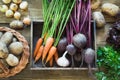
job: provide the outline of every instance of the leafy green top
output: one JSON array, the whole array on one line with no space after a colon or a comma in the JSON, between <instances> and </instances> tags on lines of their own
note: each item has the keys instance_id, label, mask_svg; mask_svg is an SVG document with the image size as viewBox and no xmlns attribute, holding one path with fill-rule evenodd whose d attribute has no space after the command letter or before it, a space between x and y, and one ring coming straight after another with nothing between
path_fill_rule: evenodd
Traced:
<instances>
[{"instance_id":1,"label":"leafy green top","mask_svg":"<svg viewBox=\"0 0 120 80\"><path fill-rule=\"evenodd\" d=\"M100 47L98 48L97 53L97 62L99 69L99 72L96 73L97 79L100 80L120 80L120 52L115 50L115 48L114 50L112 46L107 46L109 45L102 47ZM103 67L104 67L105 71L104 71L99 68Z\"/></svg>"}]
</instances>

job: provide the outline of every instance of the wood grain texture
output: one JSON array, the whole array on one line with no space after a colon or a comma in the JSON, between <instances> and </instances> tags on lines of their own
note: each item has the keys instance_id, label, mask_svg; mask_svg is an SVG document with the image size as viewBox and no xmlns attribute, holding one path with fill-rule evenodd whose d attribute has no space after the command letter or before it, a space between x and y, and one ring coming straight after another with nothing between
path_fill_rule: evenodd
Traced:
<instances>
[{"instance_id":1,"label":"wood grain texture","mask_svg":"<svg viewBox=\"0 0 120 80\"><path fill-rule=\"evenodd\" d=\"M30 62L25 69L20 73L13 77L2 79L0 79L1 80L93 80L88 76L87 71L77 70L30 70ZM25 16L30 15L31 19L34 20L41 20L42 18L41 0L27 0L29 3L29 9L28 11L30 12L24 12L24 14ZM105 28L97 30L97 45L102 45L106 43L104 43L106 35L106 33L107 29L108 31L108 27L110 27L110 24L107 24L105 27ZM1 22L0 26L9 26L9 24L5 24L6 23L8 23L12 21L14 19L6 18L3 13L0 13L0 24ZM25 37L29 43L30 46L30 37L31 39L30 35L31 37L30 31L30 27L28 27L23 30L18 30L21 34L25 36ZM118 5L119 7L120 1L118 0L101 0L104 2L102 3L109 2L114 3ZM105 15L105 17L108 23L109 22L114 22L115 20L116 19L107 15ZM3 0L0 0L0 6L2 3L1 1ZM2 24L3 22L4 24Z\"/></svg>"}]
</instances>

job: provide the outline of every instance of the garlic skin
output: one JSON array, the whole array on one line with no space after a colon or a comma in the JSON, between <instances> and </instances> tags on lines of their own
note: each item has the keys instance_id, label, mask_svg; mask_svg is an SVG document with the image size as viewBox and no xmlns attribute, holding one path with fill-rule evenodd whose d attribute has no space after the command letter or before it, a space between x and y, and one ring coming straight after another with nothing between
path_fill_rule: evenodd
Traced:
<instances>
[{"instance_id":1,"label":"garlic skin","mask_svg":"<svg viewBox=\"0 0 120 80\"><path fill-rule=\"evenodd\" d=\"M61 57L57 60L57 64L60 66L65 67L69 66L69 62L65 57Z\"/></svg>"},{"instance_id":2,"label":"garlic skin","mask_svg":"<svg viewBox=\"0 0 120 80\"><path fill-rule=\"evenodd\" d=\"M27 25L30 25L31 23L31 19L29 17L25 17L23 20L23 23Z\"/></svg>"},{"instance_id":3,"label":"garlic skin","mask_svg":"<svg viewBox=\"0 0 120 80\"><path fill-rule=\"evenodd\" d=\"M18 9L18 5L14 3L11 3L10 5L10 9L14 11L16 11Z\"/></svg>"},{"instance_id":4,"label":"garlic skin","mask_svg":"<svg viewBox=\"0 0 120 80\"><path fill-rule=\"evenodd\" d=\"M21 16L20 11L19 13L18 11L14 13L14 18L18 20L19 20Z\"/></svg>"},{"instance_id":5,"label":"garlic skin","mask_svg":"<svg viewBox=\"0 0 120 80\"><path fill-rule=\"evenodd\" d=\"M19 6L21 8L19 9L26 10L28 7L28 2L26 1L22 1Z\"/></svg>"},{"instance_id":6,"label":"garlic skin","mask_svg":"<svg viewBox=\"0 0 120 80\"><path fill-rule=\"evenodd\" d=\"M14 13L13 11L9 9L10 10L7 10L5 14L7 18L8 17L13 17Z\"/></svg>"},{"instance_id":7,"label":"garlic skin","mask_svg":"<svg viewBox=\"0 0 120 80\"><path fill-rule=\"evenodd\" d=\"M17 57L12 54L9 54L7 58L6 59L7 63L11 66L15 66L18 65L19 61Z\"/></svg>"},{"instance_id":8,"label":"garlic skin","mask_svg":"<svg viewBox=\"0 0 120 80\"><path fill-rule=\"evenodd\" d=\"M70 63L69 60L65 57L68 52L66 51L63 55L62 57L58 58L57 63L59 66L65 67L69 66Z\"/></svg>"},{"instance_id":9,"label":"garlic skin","mask_svg":"<svg viewBox=\"0 0 120 80\"><path fill-rule=\"evenodd\" d=\"M4 13L8 10L8 6L6 5L1 5L0 7L0 11Z\"/></svg>"},{"instance_id":10,"label":"garlic skin","mask_svg":"<svg viewBox=\"0 0 120 80\"><path fill-rule=\"evenodd\" d=\"M19 4L23 1L21 0L12 0L14 3Z\"/></svg>"},{"instance_id":11,"label":"garlic skin","mask_svg":"<svg viewBox=\"0 0 120 80\"><path fill-rule=\"evenodd\" d=\"M4 2L2 3L8 4L12 1L10 0L1 0Z\"/></svg>"}]
</instances>

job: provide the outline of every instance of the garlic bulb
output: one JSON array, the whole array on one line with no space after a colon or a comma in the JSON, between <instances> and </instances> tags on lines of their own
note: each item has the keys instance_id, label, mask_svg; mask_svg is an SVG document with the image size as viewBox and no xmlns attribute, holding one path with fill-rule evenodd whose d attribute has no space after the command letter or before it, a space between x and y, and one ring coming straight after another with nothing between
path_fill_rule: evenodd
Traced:
<instances>
[{"instance_id":1,"label":"garlic bulb","mask_svg":"<svg viewBox=\"0 0 120 80\"><path fill-rule=\"evenodd\" d=\"M28 8L28 2L26 1L22 1L20 4L20 9L25 10Z\"/></svg>"},{"instance_id":2,"label":"garlic bulb","mask_svg":"<svg viewBox=\"0 0 120 80\"><path fill-rule=\"evenodd\" d=\"M8 6L6 5L1 5L0 7L0 11L4 13L5 12L8 10Z\"/></svg>"},{"instance_id":3,"label":"garlic bulb","mask_svg":"<svg viewBox=\"0 0 120 80\"><path fill-rule=\"evenodd\" d=\"M58 58L57 63L59 66L65 67L69 66L70 62L69 61L65 56L67 54L67 50L63 55L62 57Z\"/></svg>"},{"instance_id":4,"label":"garlic bulb","mask_svg":"<svg viewBox=\"0 0 120 80\"><path fill-rule=\"evenodd\" d=\"M16 11L18 9L18 5L14 3L11 3L10 5L10 9L14 11Z\"/></svg>"},{"instance_id":5,"label":"garlic bulb","mask_svg":"<svg viewBox=\"0 0 120 80\"><path fill-rule=\"evenodd\" d=\"M15 3L18 4L22 2L22 0L11 0Z\"/></svg>"},{"instance_id":6,"label":"garlic bulb","mask_svg":"<svg viewBox=\"0 0 120 80\"><path fill-rule=\"evenodd\" d=\"M3 3L7 4L11 2L11 0L2 0L3 2Z\"/></svg>"},{"instance_id":7,"label":"garlic bulb","mask_svg":"<svg viewBox=\"0 0 120 80\"><path fill-rule=\"evenodd\" d=\"M20 19L21 15L20 12L15 12L14 15L15 20L16 19Z\"/></svg>"},{"instance_id":8,"label":"garlic bulb","mask_svg":"<svg viewBox=\"0 0 120 80\"><path fill-rule=\"evenodd\" d=\"M19 62L18 58L12 54L9 54L7 58L6 59L7 63L11 66L16 66Z\"/></svg>"},{"instance_id":9,"label":"garlic bulb","mask_svg":"<svg viewBox=\"0 0 120 80\"><path fill-rule=\"evenodd\" d=\"M13 17L14 14L12 10L7 10L5 14L7 18L8 17Z\"/></svg>"}]
</instances>

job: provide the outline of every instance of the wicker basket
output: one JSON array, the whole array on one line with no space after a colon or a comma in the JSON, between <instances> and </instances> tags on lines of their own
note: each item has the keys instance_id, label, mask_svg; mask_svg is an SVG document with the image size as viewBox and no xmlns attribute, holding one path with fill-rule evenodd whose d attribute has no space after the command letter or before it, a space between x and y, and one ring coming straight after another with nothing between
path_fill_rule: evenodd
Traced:
<instances>
[{"instance_id":1,"label":"wicker basket","mask_svg":"<svg viewBox=\"0 0 120 80\"><path fill-rule=\"evenodd\" d=\"M29 48L28 43L24 37L18 32L15 31L15 30L5 27L0 27L0 31L3 32L11 32L18 40L18 41L22 42L24 49L23 47L23 51L19 64L11 69L9 69L4 65L3 65L1 60L0 62L0 68L4 71L2 72L5 72L0 74L0 78L3 78L13 76L18 73L22 71L20 70L23 70L26 66L28 62L29 58Z\"/></svg>"}]
</instances>

